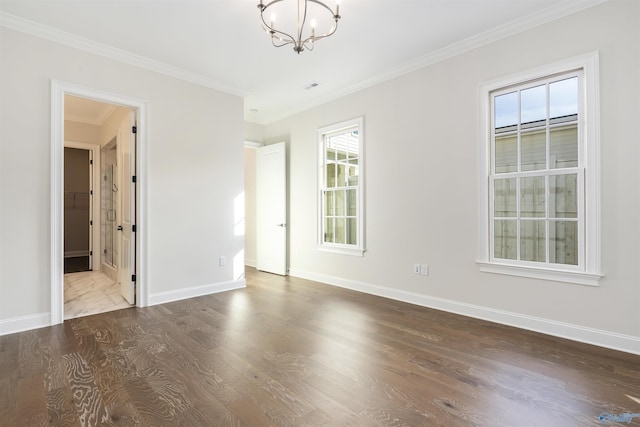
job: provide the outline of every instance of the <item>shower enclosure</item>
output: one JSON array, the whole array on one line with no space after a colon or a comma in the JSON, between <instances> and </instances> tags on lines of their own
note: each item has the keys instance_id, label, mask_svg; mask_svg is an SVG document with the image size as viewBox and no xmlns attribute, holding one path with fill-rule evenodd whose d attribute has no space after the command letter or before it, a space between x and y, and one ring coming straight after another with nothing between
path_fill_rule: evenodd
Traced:
<instances>
[{"instance_id":1,"label":"shower enclosure","mask_svg":"<svg viewBox=\"0 0 640 427\"><path fill-rule=\"evenodd\" d=\"M117 219L117 194L118 190L116 178L116 151L115 142L111 142L102 149L102 175L101 202L102 264L106 272L114 278L116 277L117 261L116 247Z\"/></svg>"}]
</instances>

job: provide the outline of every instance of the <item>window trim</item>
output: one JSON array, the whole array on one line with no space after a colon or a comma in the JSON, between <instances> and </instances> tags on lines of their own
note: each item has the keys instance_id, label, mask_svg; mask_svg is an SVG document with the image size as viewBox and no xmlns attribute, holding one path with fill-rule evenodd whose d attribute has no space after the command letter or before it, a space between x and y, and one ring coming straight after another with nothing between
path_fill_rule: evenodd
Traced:
<instances>
[{"instance_id":1,"label":"window trim","mask_svg":"<svg viewBox=\"0 0 640 427\"><path fill-rule=\"evenodd\" d=\"M364 195L365 189L365 168L364 143L365 139L364 122L364 117L362 116L356 118L344 121L317 129L318 181L316 186L317 196L317 248L322 251L355 256L364 256L365 248L365 229L364 225L365 221ZM333 134L353 127L357 127L359 134L359 161L357 201L357 221L358 245L353 245L324 242L323 237L324 201L322 195L324 188L324 176L325 172L324 155L324 135Z\"/></svg>"},{"instance_id":2,"label":"window trim","mask_svg":"<svg viewBox=\"0 0 640 427\"><path fill-rule=\"evenodd\" d=\"M600 131L599 127L600 115L599 92L599 53L596 51L482 83L478 87L479 110L478 121L479 136L478 149L478 233L477 264L480 271L501 274L594 286L598 286L599 279L603 277L601 270L600 237ZM534 80L545 79L556 74L563 74L580 69L583 73L582 98L583 113L582 130L584 137L582 148L584 176L584 241L578 249L584 251L584 265L578 269L568 266L564 268L541 267L520 262L506 263L491 260L491 247L490 202L492 198L489 193L491 176L492 145L491 136L491 93L509 86L523 85Z\"/></svg>"}]
</instances>

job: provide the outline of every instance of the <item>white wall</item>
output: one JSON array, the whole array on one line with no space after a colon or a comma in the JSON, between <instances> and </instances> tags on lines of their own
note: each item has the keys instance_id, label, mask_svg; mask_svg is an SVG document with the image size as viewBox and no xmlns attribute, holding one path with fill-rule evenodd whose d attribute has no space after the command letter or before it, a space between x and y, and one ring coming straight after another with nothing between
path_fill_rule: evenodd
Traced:
<instances>
[{"instance_id":1,"label":"white wall","mask_svg":"<svg viewBox=\"0 0 640 427\"><path fill-rule=\"evenodd\" d=\"M289 148L290 264L292 274L556 334L640 353L640 223L639 127L635 125L640 114L639 2L612 1L468 52L267 126L264 140L271 144L286 139ZM478 174L478 85L483 82L596 50L600 52L602 203L602 265L605 276L596 287L481 273L475 263L477 255ZM366 193L366 255L361 258L317 251L316 128L363 115L365 119ZM427 277L412 274L413 263L429 263L431 274Z\"/></svg>"},{"instance_id":2,"label":"white wall","mask_svg":"<svg viewBox=\"0 0 640 427\"><path fill-rule=\"evenodd\" d=\"M148 101L148 199L148 234L148 271L149 297L152 302L160 302L214 289L217 284L242 283L241 272L234 271L233 257L243 252L243 236L234 235L234 199L243 193L243 106L240 98L40 39L23 33L3 28L0 34L0 162L0 333L12 332L22 325L38 326L50 311L50 209L51 79L57 80ZM230 260L225 267L218 266L218 257L224 255Z\"/></svg>"},{"instance_id":3,"label":"white wall","mask_svg":"<svg viewBox=\"0 0 640 427\"><path fill-rule=\"evenodd\" d=\"M256 151L256 147L251 146L244 149L244 167L245 211L245 264L251 266L255 267L256 263L256 197L256 176L255 171ZM261 143L264 141L264 135L265 129L264 125L244 121L244 138L246 142Z\"/></svg>"},{"instance_id":4,"label":"white wall","mask_svg":"<svg viewBox=\"0 0 640 427\"><path fill-rule=\"evenodd\" d=\"M102 147L112 141L114 137L116 137L118 128L122 123L125 118L130 116L132 110L129 108L123 107L119 107L114 110L100 127L99 143ZM65 131L66 134L66 128Z\"/></svg>"},{"instance_id":5,"label":"white wall","mask_svg":"<svg viewBox=\"0 0 640 427\"><path fill-rule=\"evenodd\" d=\"M65 120L64 127L65 133L64 137L66 141L80 142L89 144L100 145L101 126L77 122L69 120Z\"/></svg>"},{"instance_id":6,"label":"white wall","mask_svg":"<svg viewBox=\"0 0 640 427\"><path fill-rule=\"evenodd\" d=\"M265 129L264 125L259 124L250 122L244 122L244 135L245 141L248 141L260 143L263 142Z\"/></svg>"},{"instance_id":7,"label":"white wall","mask_svg":"<svg viewBox=\"0 0 640 427\"><path fill-rule=\"evenodd\" d=\"M256 243L256 175L255 171L256 153L256 148L244 147L244 179L245 201L245 264L251 266L255 267L256 263L256 252L257 248Z\"/></svg>"}]
</instances>

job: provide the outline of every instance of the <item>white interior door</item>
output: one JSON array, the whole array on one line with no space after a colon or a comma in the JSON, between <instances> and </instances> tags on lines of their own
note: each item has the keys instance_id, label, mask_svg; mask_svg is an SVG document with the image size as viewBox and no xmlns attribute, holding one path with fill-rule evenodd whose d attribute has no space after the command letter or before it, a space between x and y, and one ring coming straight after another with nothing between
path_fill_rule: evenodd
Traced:
<instances>
[{"instance_id":1,"label":"white interior door","mask_svg":"<svg viewBox=\"0 0 640 427\"><path fill-rule=\"evenodd\" d=\"M135 304L135 282L133 278L135 271L135 238L132 232L132 227L135 223L135 185L132 181L132 177L135 173L135 135L132 130L135 123L134 113L131 111L131 116L124 119L118 130L117 144L119 195L119 209L120 219L118 227L118 278L122 296L131 304Z\"/></svg>"},{"instance_id":2,"label":"white interior door","mask_svg":"<svg viewBox=\"0 0 640 427\"><path fill-rule=\"evenodd\" d=\"M281 275L287 275L287 248L286 229L287 225L286 210L286 155L285 142L279 143L258 148L256 153L256 266L258 270L269 272Z\"/></svg>"}]
</instances>

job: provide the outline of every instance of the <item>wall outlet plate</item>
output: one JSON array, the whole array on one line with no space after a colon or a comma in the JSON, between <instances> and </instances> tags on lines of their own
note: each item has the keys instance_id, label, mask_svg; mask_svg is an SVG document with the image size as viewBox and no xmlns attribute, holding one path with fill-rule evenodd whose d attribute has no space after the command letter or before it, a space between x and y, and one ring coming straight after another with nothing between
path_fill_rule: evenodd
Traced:
<instances>
[{"instance_id":1,"label":"wall outlet plate","mask_svg":"<svg viewBox=\"0 0 640 427\"><path fill-rule=\"evenodd\" d=\"M429 274L429 266L425 264L421 264L423 265L420 265L420 274L426 276L430 275Z\"/></svg>"}]
</instances>

